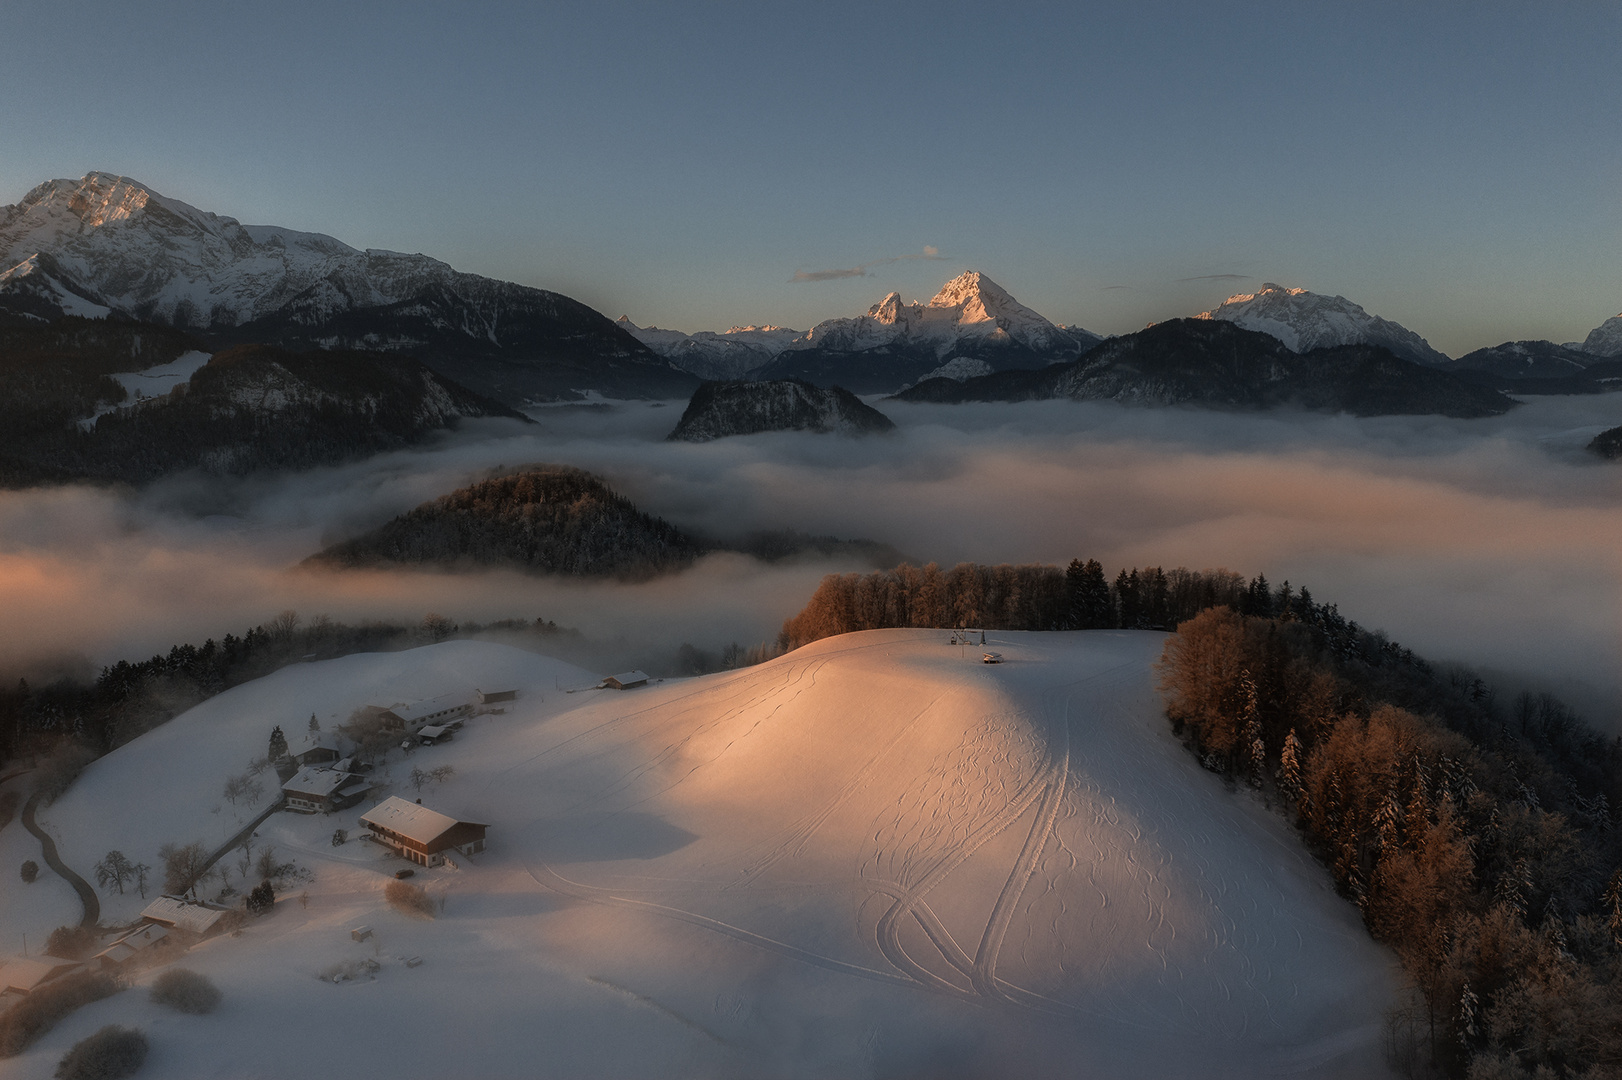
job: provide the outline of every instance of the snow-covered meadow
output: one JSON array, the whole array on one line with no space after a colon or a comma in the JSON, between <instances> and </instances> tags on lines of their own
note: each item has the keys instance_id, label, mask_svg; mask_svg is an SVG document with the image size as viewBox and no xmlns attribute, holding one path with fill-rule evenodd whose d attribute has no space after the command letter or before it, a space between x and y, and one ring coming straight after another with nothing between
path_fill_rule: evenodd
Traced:
<instances>
[{"instance_id":1,"label":"snow-covered meadow","mask_svg":"<svg viewBox=\"0 0 1622 1080\"><path fill-rule=\"evenodd\" d=\"M370 804L331 816L272 815L257 838L312 873L242 934L202 944L182 962L210 975L226 994L220 1012L200 1018L159 1012L138 988L82 1010L8 1067L18 1077L46 1077L68 1045L108 1022L140 1024L154 1045L146 1070L166 1077L287 1076L310 1066L389 1076L1380 1076L1381 1017L1398 990L1394 965L1277 817L1197 766L1170 735L1151 687L1162 635L1146 633L992 634L1007 663L988 667L935 631L881 631L829 639L754 668L627 691L565 691L597 677L556 661L486 643L459 642L292 667L218 697L99 761L43 819L82 874L110 846L150 861L158 843L211 836L221 776L262 749L272 723L299 733L313 711L324 725L362 703L480 687L522 690L506 715L475 717L454 740L390 765L397 795L418 795L403 779L411 766L452 765L453 776L420 792L425 805L491 825L488 850L461 866L416 873L443 908L431 922L387 908L381 886L401 863L366 842L329 843ZM34 935L76 915L69 892L61 916L7 906L0 933ZM332 986L315 975L335 963L367 956L381 964L374 980ZM373 925L374 940L351 942L350 927Z\"/></svg>"}]
</instances>

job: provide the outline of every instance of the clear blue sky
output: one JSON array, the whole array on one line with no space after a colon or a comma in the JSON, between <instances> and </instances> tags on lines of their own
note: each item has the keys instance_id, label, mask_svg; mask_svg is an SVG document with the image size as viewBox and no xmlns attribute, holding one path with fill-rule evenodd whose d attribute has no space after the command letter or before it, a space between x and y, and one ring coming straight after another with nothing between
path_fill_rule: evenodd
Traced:
<instances>
[{"instance_id":1,"label":"clear blue sky","mask_svg":"<svg viewBox=\"0 0 1622 1080\"><path fill-rule=\"evenodd\" d=\"M1267 279L1349 297L1420 332L1449 354L1511 338L1576 338L1622 308L1622 122L1622 5L1439 3L780 5L402 3L12 4L0 33L0 202L13 202L39 181L100 169L127 174L197 206L246 220L330 233L354 245L426 252L466 270L564 291L614 316L693 331L767 320L797 327L864 309L892 288L923 299L959 270L981 269L1049 318L1114 333L1201 309ZM840 270L929 247L945 257L875 265L865 277L791 284L795 271Z\"/></svg>"}]
</instances>

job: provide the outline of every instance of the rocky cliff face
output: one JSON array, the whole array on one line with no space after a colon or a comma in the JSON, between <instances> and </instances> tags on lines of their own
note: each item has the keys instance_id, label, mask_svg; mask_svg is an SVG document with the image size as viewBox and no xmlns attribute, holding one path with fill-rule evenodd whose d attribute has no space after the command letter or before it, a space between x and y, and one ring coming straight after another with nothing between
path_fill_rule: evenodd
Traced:
<instances>
[{"instance_id":1,"label":"rocky cliff face","mask_svg":"<svg viewBox=\"0 0 1622 1080\"><path fill-rule=\"evenodd\" d=\"M861 402L855 395L840 388L824 389L795 379L763 382L707 382L701 385L668 439L675 441L702 442L730 436L775 431L803 431L857 435L893 430L895 424L877 410Z\"/></svg>"}]
</instances>

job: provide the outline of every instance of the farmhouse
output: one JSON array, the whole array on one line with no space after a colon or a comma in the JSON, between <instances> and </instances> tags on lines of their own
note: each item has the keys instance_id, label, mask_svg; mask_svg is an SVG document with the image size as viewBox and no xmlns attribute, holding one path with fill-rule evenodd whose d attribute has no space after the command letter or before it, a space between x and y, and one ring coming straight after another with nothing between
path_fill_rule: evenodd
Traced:
<instances>
[{"instance_id":1,"label":"farmhouse","mask_svg":"<svg viewBox=\"0 0 1622 1080\"><path fill-rule=\"evenodd\" d=\"M142 918L149 922L202 937L206 937L220 929L220 921L231 913L231 909L217 905L186 900L177 896L164 895L155 899L142 912Z\"/></svg>"},{"instance_id":2,"label":"farmhouse","mask_svg":"<svg viewBox=\"0 0 1622 1080\"><path fill-rule=\"evenodd\" d=\"M444 862L444 853L452 850L469 856L483 850L487 824L459 820L391 795L359 819L368 827L372 839L394 849L404 857L424 866L437 866Z\"/></svg>"},{"instance_id":3,"label":"farmhouse","mask_svg":"<svg viewBox=\"0 0 1622 1080\"><path fill-rule=\"evenodd\" d=\"M340 755L335 737L321 733L306 744L290 748L289 755L300 767L324 764L336 761Z\"/></svg>"},{"instance_id":4,"label":"farmhouse","mask_svg":"<svg viewBox=\"0 0 1622 1080\"><path fill-rule=\"evenodd\" d=\"M464 694L453 693L408 704L397 703L388 707L366 706L361 711L364 717L380 717L385 729L415 732L424 725L441 724L470 714L473 708L472 701Z\"/></svg>"},{"instance_id":5,"label":"farmhouse","mask_svg":"<svg viewBox=\"0 0 1622 1080\"><path fill-rule=\"evenodd\" d=\"M372 787L371 782L346 768L327 768L310 766L301 769L281 787L289 810L304 813L330 812L356 805Z\"/></svg>"},{"instance_id":6,"label":"farmhouse","mask_svg":"<svg viewBox=\"0 0 1622 1080\"><path fill-rule=\"evenodd\" d=\"M170 943L170 932L167 926L154 923L145 923L116 941L93 957L92 962L103 970L116 970L122 968L154 947L162 947Z\"/></svg>"},{"instance_id":7,"label":"farmhouse","mask_svg":"<svg viewBox=\"0 0 1622 1080\"><path fill-rule=\"evenodd\" d=\"M639 670L633 670L606 677L601 685L610 689L622 690L647 685L650 676Z\"/></svg>"}]
</instances>

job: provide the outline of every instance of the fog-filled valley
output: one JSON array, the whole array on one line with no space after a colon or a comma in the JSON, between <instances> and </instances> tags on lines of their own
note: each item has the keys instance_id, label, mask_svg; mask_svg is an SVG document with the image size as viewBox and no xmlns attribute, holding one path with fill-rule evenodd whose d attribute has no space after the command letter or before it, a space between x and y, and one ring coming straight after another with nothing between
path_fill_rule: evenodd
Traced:
<instances>
[{"instance_id":1,"label":"fog-filled valley","mask_svg":"<svg viewBox=\"0 0 1622 1080\"><path fill-rule=\"evenodd\" d=\"M884 542L918 562L1052 562L1097 558L1107 566L1221 567L1306 586L1346 614L1433 659L1453 660L1564 696L1602 728L1616 727L1622 598L1622 475L1581 448L1618 417L1610 396L1532 397L1504 417L1471 420L1151 409L1073 402L940 406L873 401L899 425L894 434L857 440L784 432L696 444L664 442L681 403L622 402L532 408L536 424L473 419L428 445L333 468L232 478L185 473L141 489L65 486L0 493L0 605L8 612L0 668L37 677L165 651L172 644L241 632L285 609L342 620L385 618L414 622L430 611L464 622L543 617L582 631L607 664L652 662L683 641L708 649L770 640L826 573L871 568L809 557L768 565L737 554L710 554L682 573L637 583L548 579L510 572L333 572L294 568L305 556L501 467L540 462L575 465L601 475L639 507L689 531L719 538L777 528Z\"/></svg>"}]
</instances>

